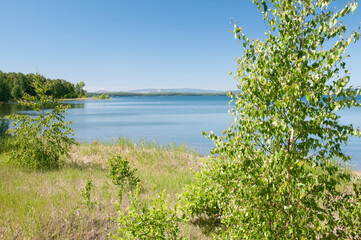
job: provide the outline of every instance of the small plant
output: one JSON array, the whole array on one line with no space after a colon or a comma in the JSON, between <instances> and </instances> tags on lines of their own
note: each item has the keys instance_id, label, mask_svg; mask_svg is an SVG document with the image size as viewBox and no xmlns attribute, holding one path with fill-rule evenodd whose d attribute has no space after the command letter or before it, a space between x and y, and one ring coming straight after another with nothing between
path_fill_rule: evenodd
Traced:
<instances>
[{"instance_id":1,"label":"small plant","mask_svg":"<svg viewBox=\"0 0 361 240\"><path fill-rule=\"evenodd\" d=\"M91 192L94 186L92 182L92 179L88 179L84 190L81 190L81 195L83 199L82 205L83 204L87 206L87 207L91 207L96 204L96 202L92 202L91 199Z\"/></svg>"},{"instance_id":2,"label":"small plant","mask_svg":"<svg viewBox=\"0 0 361 240\"><path fill-rule=\"evenodd\" d=\"M137 187L133 195L132 193L130 200L131 202L127 212L120 210L120 215L116 220L119 225L118 234L112 237L116 239L183 239L180 235L180 229L178 225L181 220L176 214L177 208L173 210L169 207L165 193L163 192L152 198L148 199L143 203L139 197L139 187Z\"/></svg>"},{"instance_id":3,"label":"small plant","mask_svg":"<svg viewBox=\"0 0 361 240\"><path fill-rule=\"evenodd\" d=\"M121 201L123 194L124 190L128 189L133 190L140 183L140 179L139 178L135 176L136 170L137 169L132 169L130 168L128 160L124 158L124 159L119 155L109 160L109 168L110 166L108 177L112 180L113 184L117 186L119 190L119 197Z\"/></svg>"}]
</instances>

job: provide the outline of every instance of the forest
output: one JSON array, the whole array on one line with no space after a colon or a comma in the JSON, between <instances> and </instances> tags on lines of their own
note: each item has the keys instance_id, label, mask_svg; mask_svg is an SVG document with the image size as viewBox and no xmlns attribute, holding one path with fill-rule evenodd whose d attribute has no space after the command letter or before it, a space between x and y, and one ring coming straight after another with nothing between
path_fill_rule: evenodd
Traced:
<instances>
[{"instance_id":1,"label":"forest","mask_svg":"<svg viewBox=\"0 0 361 240\"><path fill-rule=\"evenodd\" d=\"M22 98L25 92L26 93L32 96L36 94L33 86L33 82L35 78L35 74L31 73L27 74L11 72L7 73L0 70L0 102L16 101ZM86 91L82 88L85 86L84 82L80 82L74 85L74 84L62 79L51 79L41 76L41 78L50 84L50 87L46 94L54 97L55 98L78 98L85 97Z\"/></svg>"}]
</instances>

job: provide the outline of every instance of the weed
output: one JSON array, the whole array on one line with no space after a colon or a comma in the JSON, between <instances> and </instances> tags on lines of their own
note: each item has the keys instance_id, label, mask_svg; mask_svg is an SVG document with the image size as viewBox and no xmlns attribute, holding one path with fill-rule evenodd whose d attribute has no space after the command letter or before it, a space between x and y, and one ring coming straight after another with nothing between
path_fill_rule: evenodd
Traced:
<instances>
[{"instance_id":1,"label":"weed","mask_svg":"<svg viewBox=\"0 0 361 240\"><path fill-rule=\"evenodd\" d=\"M81 190L81 195L83 199L82 205L83 204L84 204L88 207L90 207L94 206L97 202L95 202L91 201L91 193L92 189L94 186L92 182L92 179L89 178L87 181L86 185L84 190Z\"/></svg>"},{"instance_id":2,"label":"weed","mask_svg":"<svg viewBox=\"0 0 361 240\"><path fill-rule=\"evenodd\" d=\"M112 180L113 184L117 186L119 189L119 196L120 202L122 199L123 193L125 189L130 188L128 189L132 190L140 183L140 179L139 178L135 176L136 170L137 169L131 169L128 161L125 157L124 159L119 155L109 160L109 168L110 166L108 177Z\"/></svg>"},{"instance_id":3,"label":"weed","mask_svg":"<svg viewBox=\"0 0 361 240\"><path fill-rule=\"evenodd\" d=\"M179 224L181 220L176 213L176 207L173 211L168 204L168 199L165 195L164 191L153 198L148 199L144 202L141 201L139 195L140 190L138 186L130 198L131 203L127 212L121 210L119 211L120 215L116 220L119 225L118 234L111 237L118 239L183 239L180 235L180 229Z\"/></svg>"}]
</instances>

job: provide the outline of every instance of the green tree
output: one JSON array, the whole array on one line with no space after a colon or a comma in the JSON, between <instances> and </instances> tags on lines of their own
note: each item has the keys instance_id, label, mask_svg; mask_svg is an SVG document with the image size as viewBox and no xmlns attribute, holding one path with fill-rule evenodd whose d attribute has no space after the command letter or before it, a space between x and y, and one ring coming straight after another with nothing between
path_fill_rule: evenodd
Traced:
<instances>
[{"instance_id":1,"label":"green tree","mask_svg":"<svg viewBox=\"0 0 361 240\"><path fill-rule=\"evenodd\" d=\"M63 96L66 98L74 98L78 97L78 94L76 92L76 88L75 90L74 84L70 83L71 82L66 82L65 85L66 90L66 94Z\"/></svg>"},{"instance_id":2,"label":"green tree","mask_svg":"<svg viewBox=\"0 0 361 240\"><path fill-rule=\"evenodd\" d=\"M36 74L33 84L37 96L31 96L25 92L23 99L18 102L22 105L30 107L40 115L34 117L27 115L22 115L14 114L7 117L13 121L13 128L8 131L13 134L14 138L13 144L17 147L11 154L10 161L14 162L23 167L33 169L52 169L61 167L60 155L68 153L70 146L76 142L71 138L73 130L68 127L69 122L64 122L64 114L66 113L67 107L61 104L61 102L45 94L49 89L50 85L49 81L44 78L40 74Z\"/></svg>"},{"instance_id":3,"label":"green tree","mask_svg":"<svg viewBox=\"0 0 361 240\"><path fill-rule=\"evenodd\" d=\"M99 99L104 100L109 99L109 95L108 95L104 93L99 96L98 97Z\"/></svg>"},{"instance_id":4,"label":"green tree","mask_svg":"<svg viewBox=\"0 0 361 240\"><path fill-rule=\"evenodd\" d=\"M56 80L51 81L50 95L51 95L56 98L61 99L59 98L64 98L65 95L69 93L68 87L67 86L67 82L64 80L60 79L56 79Z\"/></svg>"},{"instance_id":5,"label":"green tree","mask_svg":"<svg viewBox=\"0 0 361 240\"><path fill-rule=\"evenodd\" d=\"M84 97L85 95L85 90L83 89L85 85L86 84L82 81L78 83L77 83L75 87L75 90L78 95L78 97Z\"/></svg>"},{"instance_id":6,"label":"green tree","mask_svg":"<svg viewBox=\"0 0 361 240\"><path fill-rule=\"evenodd\" d=\"M9 72L11 73L4 73L0 70L0 101L18 100L22 98L24 93L28 93L27 94L35 97L36 93L33 86L33 82L36 77L33 73L28 74ZM85 96L86 91L82 89L85 85L84 82L80 82L76 88L73 84L62 79L57 79L53 80L51 79L47 79L43 76L39 76L43 81L47 81L51 83L49 88L46 92L47 95L50 95L56 98L72 98L81 97Z\"/></svg>"},{"instance_id":7,"label":"green tree","mask_svg":"<svg viewBox=\"0 0 361 240\"><path fill-rule=\"evenodd\" d=\"M21 89L19 85L16 85L12 88L11 93L11 97L14 99L18 99L22 97L22 94Z\"/></svg>"},{"instance_id":8,"label":"green tree","mask_svg":"<svg viewBox=\"0 0 361 240\"><path fill-rule=\"evenodd\" d=\"M10 98L10 92L8 86L5 81L5 79L0 76L0 102L4 101L4 102L9 100Z\"/></svg>"},{"instance_id":9,"label":"green tree","mask_svg":"<svg viewBox=\"0 0 361 240\"><path fill-rule=\"evenodd\" d=\"M332 163L333 158L345 161L351 159L342 151L341 146L347 143L348 137L354 135L360 137L360 132L351 125L341 125L336 110L348 107L361 107L356 98L360 91L347 86L350 80L345 61L347 47L353 42L359 41L359 30L347 33L347 28L341 21L344 16L353 12L358 5L354 0L340 10L331 9L332 0L282 0L253 1L262 13L267 29L265 40L248 38L243 32L241 27L235 26L234 31L235 37L243 43L244 49L242 57L238 59L238 66L234 76L238 82L239 93L229 93L236 106L233 110L235 120L221 137L210 134L216 146L212 151L214 155L206 161L202 171L196 177L197 181L185 191L186 208L192 216L206 216L217 219L220 223L218 238L231 239L329 239L360 238L361 227L360 184L347 172L341 169L339 164ZM349 185L347 190L339 187L344 183Z\"/></svg>"}]
</instances>

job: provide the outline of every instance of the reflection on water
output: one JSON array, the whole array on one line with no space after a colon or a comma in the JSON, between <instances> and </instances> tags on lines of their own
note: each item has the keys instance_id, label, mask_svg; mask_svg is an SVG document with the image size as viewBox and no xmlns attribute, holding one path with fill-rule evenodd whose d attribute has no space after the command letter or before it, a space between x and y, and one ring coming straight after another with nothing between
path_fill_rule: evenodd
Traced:
<instances>
[{"instance_id":1,"label":"reflection on water","mask_svg":"<svg viewBox=\"0 0 361 240\"><path fill-rule=\"evenodd\" d=\"M23 106L21 106L15 103L1 103L0 106L0 117L1 117L12 114L13 113L18 113L20 111L24 111L31 110L30 108Z\"/></svg>"},{"instance_id":2,"label":"reflection on water","mask_svg":"<svg viewBox=\"0 0 361 240\"><path fill-rule=\"evenodd\" d=\"M18 114L24 113L28 114L33 115L31 114L32 110L32 109L28 107L26 107L16 103L0 103L0 117L1 117L12 114L13 113L20 113ZM83 102L78 102L73 101L69 102L65 102L62 104L69 105L70 108L83 108L85 107L85 103Z\"/></svg>"},{"instance_id":3,"label":"reflection on water","mask_svg":"<svg viewBox=\"0 0 361 240\"><path fill-rule=\"evenodd\" d=\"M66 101L62 104L69 105L70 107L71 108L85 108L85 103L82 101Z\"/></svg>"},{"instance_id":4,"label":"reflection on water","mask_svg":"<svg viewBox=\"0 0 361 240\"><path fill-rule=\"evenodd\" d=\"M69 104L71 108L68 111L65 120L74 122L71 126L75 131L77 139L81 141L102 140L108 141L115 138L122 137L127 137L136 141L143 139L150 141L156 141L161 144L173 143L180 144L185 144L191 148L195 149L204 154L209 154L210 149L213 148L213 142L204 137L201 133L203 131L213 131L219 134L227 127L233 118L228 113L228 104L229 100L227 96L185 97L176 96L174 97L121 97L108 100L95 100L67 101L63 104ZM35 112L15 104L9 104L0 107L0 114L5 115L15 112L23 114L35 115Z\"/></svg>"}]
</instances>

